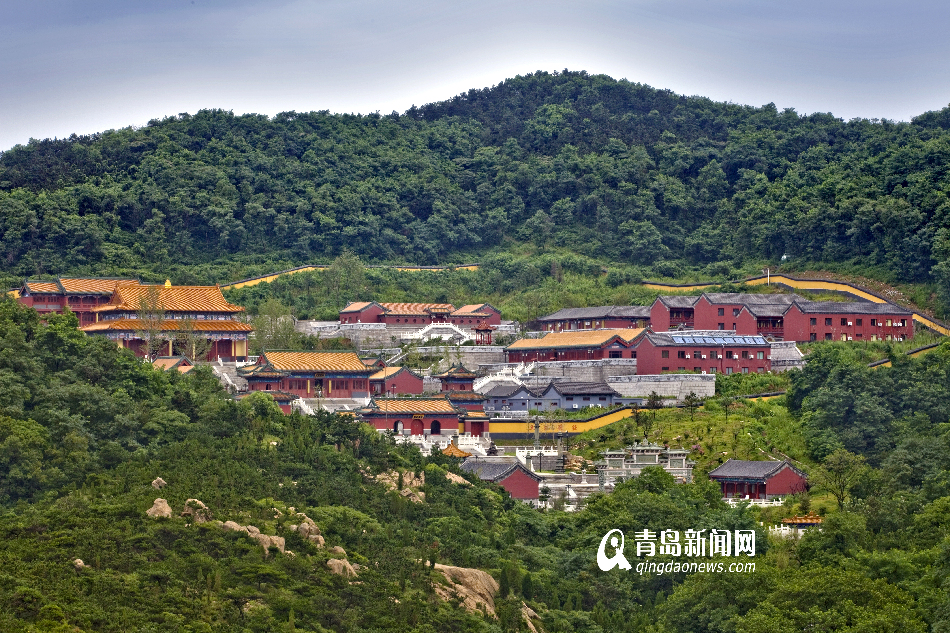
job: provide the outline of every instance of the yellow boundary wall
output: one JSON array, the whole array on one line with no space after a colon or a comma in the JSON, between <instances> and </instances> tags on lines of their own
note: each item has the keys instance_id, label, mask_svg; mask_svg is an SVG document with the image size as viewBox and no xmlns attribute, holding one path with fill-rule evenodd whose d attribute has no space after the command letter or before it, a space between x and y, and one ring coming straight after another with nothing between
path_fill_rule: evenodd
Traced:
<instances>
[{"instance_id":1,"label":"yellow boundary wall","mask_svg":"<svg viewBox=\"0 0 950 633\"><path fill-rule=\"evenodd\" d=\"M566 432L573 435L596 429L630 417L633 413L633 409L629 407L623 407L586 420L557 420L541 422L539 431L541 434L557 432ZM534 423L529 420L504 422L496 422L494 418L490 423L490 432L492 436L503 436L510 440L512 435L520 438L534 433Z\"/></svg>"},{"instance_id":2,"label":"yellow boundary wall","mask_svg":"<svg viewBox=\"0 0 950 633\"><path fill-rule=\"evenodd\" d=\"M318 270L327 270L331 265L313 265L303 266L267 275L219 285L222 291L252 286L262 283L269 283L282 276ZM480 267L477 263L468 265L435 267L415 266L367 266L367 268L381 268L407 272L456 270L475 271Z\"/></svg>"}]
</instances>

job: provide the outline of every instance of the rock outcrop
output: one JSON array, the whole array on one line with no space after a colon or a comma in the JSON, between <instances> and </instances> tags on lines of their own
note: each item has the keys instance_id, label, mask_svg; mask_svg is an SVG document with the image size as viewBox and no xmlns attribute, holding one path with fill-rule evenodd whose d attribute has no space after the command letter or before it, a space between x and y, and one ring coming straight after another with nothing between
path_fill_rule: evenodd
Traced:
<instances>
[{"instance_id":1,"label":"rock outcrop","mask_svg":"<svg viewBox=\"0 0 950 633\"><path fill-rule=\"evenodd\" d=\"M160 477L158 477L151 482L151 486L157 490L161 489L167 485L166 481Z\"/></svg>"},{"instance_id":2,"label":"rock outcrop","mask_svg":"<svg viewBox=\"0 0 950 633\"><path fill-rule=\"evenodd\" d=\"M242 532L259 543L267 554L271 547L276 547L281 554L285 553L285 541L284 537L272 535L262 534L256 526L251 525L243 526L234 521L229 520L221 524L221 527L228 530Z\"/></svg>"},{"instance_id":3,"label":"rock outcrop","mask_svg":"<svg viewBox=\"0 0 950 633\"><path fill-rule=\"evenodd\" d=\"M82 559L77 558L72 561L75 569L77 570L75 571L80 571L85 568L88 567L82 560Z\"/></svg>"},{"instance_id":4,"label":"rock outcrop","mask_svg":"<svg viewBox=\"0 0 950 633\"><path fill-rule=\"evenodd\" d=\"M460 476L454 473L448 472L445 474L447 480L454 483L462 485L471 485L471 482Z\"/></svg>"},{"instance_id":5,"label":"rock outcrop","mask_svg":"<svg viewBox=\"0 0 950 633\"><path fill-rule=\"evenodd\" d=\"M331 559L327 561L327 565L333 573L348 578L356 578L357 572L347 559Z\"/></svg>"},{"instance_id":6,"label":"rock outcrop","mask_svg":"<svg viewBox=\"0 0 950 633\"><path fill-rule=\"evenodd\" d=\"M150 509L146 511L147 516L151 518L171 518L173 513L172 509L165 498L156 498L153 503L153 505Z\"/></svg>"},{"instance_id":7,"label":"rock outcrop","mask_svg":"<svg viewBox=\"0 0 950 633\"><path fill-rule=\"evenodd\" d=\"M295 518L301 521L299 524L293 524L289 525L289 529L297 533L304 539L312 543L318 547L322 547L326 544L319 528L312 519L302 513L296 513Z\"/></svg>"},{"instance_id":8,"label":"rock outcrop","mask_svg":"<svg viewBox=\"0 0 950 633\"><path fill-rule=\"evenodd\" d=\"M188 499L185 504L185 507L180 516L185 517L190 517L195 524L209 522L213 516L205 504L199 500L195 499Z\"/></svg>"},{"instance_id":9,"label":"rock outcrop","mask_svg":"<svg viewBox=\"0 0 950 633\"><path fill-rule=\"evenodd\" d=\"M494 598L500 588L497 581L486 572L477 569L456 567L436 564L435 570L441 572L450 583L452 587L436 584L435 589L436 593L444 599L451 600L456 594L462 598L462 605L471 612L480 611L480 606L484 606L485 612L491 615L495 614Z\"/></svg>"}]
</instances>

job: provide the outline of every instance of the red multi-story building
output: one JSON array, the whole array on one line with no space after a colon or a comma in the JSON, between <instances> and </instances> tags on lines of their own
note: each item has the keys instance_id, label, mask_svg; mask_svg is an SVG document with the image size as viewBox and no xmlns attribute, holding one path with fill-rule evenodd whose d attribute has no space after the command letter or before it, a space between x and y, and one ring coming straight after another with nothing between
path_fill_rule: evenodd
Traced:
<instances>
[{"instance_id":1,"label":"red multi-story building","mask_svg":"<svg viewBox=\"0 0 950 633\"><path fill-rule=\"evenodd\" d=\"M717 331L666 332L647 332L635 345L638 375L649 375L681 371L701 373L763 373L771 370L771 346L762 336L740 336L731 331Z\"/></svg>"},{"instance_id":2,"label":"red multi-story building","mask_svg":"<svg viewBox=\"0 0 950 633\"><path fill-rule=\"evenodd\" d=\"M423 393L423 378L406 367L385 367L370 376L371 391L373 396L419 395Z\"/></svg>"},{"instance_id":3,"label":"red multi-story building","mask_svg":"<svg viewBox=\"0 0 950 633\"><path fill-rule=\"evenodd\" d=\"M193 335L211 341L205 359L242 360L246 358L248 335L254 328L236 318L245 308L227 302L218 286L173 286L167 280L164 285L117 284L108 302L90 309L96 320L80 328L87 334L105 336L141 356L148 352L148 344L145 338L157 336L158 355L172 356L175 338L183 332L190 329ZM187 349L180 353L191 354Z\"/></svg>"},{"instance_id":4,"label":"red multi-story building","mask_svg":"<svg viewBox=\"0 0 950 633\"><path fill-rule=\"evenodd\" d=\"M67 307L79 317L80 326L88 325L96 322L95 308L108 304L118 285L139 285L139 280L116 278L75 278L61 277L51 281L40 281L26 280L17 292L17 300L22 304L34 308L41 316L51 313L62 313Z\"/></svg>"},{"instance_id":5,"label":"red multi-story building","mask_svg":"<svg viewBox=\"0 0 950 633\"><path fill-rule=\"evenodd\" d=\"M505 349L508 363L540 361L579 360L597 360L611 358L636 358L631 346L648 330L640 328L633 329L608 329L552 332L538 339L521 339Z\"/></svg>"},{"instance_id":6,"label":"red multi-story building","mask_svg":"<svg viewBox=\"0 0 950 633\"><path fill-rule=\"evenodd\" d=\"M742 336L757 335L779 340L802 342L821 340L903 340L912 338L914 333L913 312L890 303L858 302L811 301L794 294L705 293L698 297L659 297L651 308L651 322L655 331L691 329L733 331Z\"/></svg>"},{"instance_id":7,"label":"red multi-story building","mask_svg":"<svg viewBox=\"0 0 950 633\"><path fill-rule=\"evenodd\" d=\"M771 335L779 337L783 331L783 316L789 305L796 301L806 301L799 296L792 294L708 293L704 293L697 298L693 307L694 313L694 330L732 330L741 335Z\"/></svg>"},{"instance_id":8,"label":"red multi-story building","mask_svg":"<svg viewBox=\"0 0 950 633\"><path fill-rule=\"evenodd\" d=\"M794 302L787 310L784 316L784 340L794 340L800 342L822 340L862 341L889 340L903 340L912 338L914 333L913 312L888 303L854 302L809 302Z\"/></svg>"},{"instance_id":9,"label":"red multi-story building","mask_svg":"<svg viewBox=\"0 0 950 633\"><path fill-rule=\"evenodd\" d=\"M651 329L656 332L674 329L691 329L695 328L694 311L694 306L698 298L694 296L659 296L650 307L650 319Z\"/></svg>"},{"instance_id":10,"label":"red multi-story building","mask_svg":"<svg viewBox=\"0 0 950 633\"><path fill-rule=\"evenodd\" d=\"M599 306L584 308L564 308L552 314L538 319L542 329L551 332L574 330L638 328L644 328L650 325L650 306Z\"/></svg>"},{"instance_id":11,"label":"red multi-story building","mask_svg":"<svg viewBox=\"0 0 950 633\"><path fill-rule=\"evenodd\" d=\"M250 391L281 391L305 398L366 398L370 396L370 376L377 372L365 364L355 353L326 351L313 352L269 351L260 355L257 363L238 369L238 375L246 379Z\"/></svg>"},{"instance_id":12,"label":"red multi-story building","mask_svg":"<svg viewBox=\"0 0 950 633\"><path fill-rule=\"evenodd\" d=\"M340 313L340 324L367 323L384 323L388 325L411 326L423 327L432 323L450 323L462 328L472 329L479 323L496 326L501 323L501 312L489 304L476 304L466 305L456 309L453 304L437 303L398 303L350 302Z\"/></svg>"}]
</instances>

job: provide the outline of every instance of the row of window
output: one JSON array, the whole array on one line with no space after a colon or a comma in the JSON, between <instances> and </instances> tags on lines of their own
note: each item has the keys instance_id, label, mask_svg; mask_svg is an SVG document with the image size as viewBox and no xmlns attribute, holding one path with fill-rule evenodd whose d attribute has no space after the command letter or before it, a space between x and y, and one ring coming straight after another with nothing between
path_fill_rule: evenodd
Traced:
<instances>
[{"instance_id":1,"label":"row of window","mask_svg":"<svg viewBox=\"0 0 950 633\"><path fill-rule=\"evenodd\" d=\"M740 358L745 359L755 358L761 360L765 360L765 352L761 351L753 352L746 350L741 351L739 355L735 352L731 350L725 350L725 358L728 359ZM719 350L712 349L708 355L710 359L720 359L721 357ZM682 359L687 359L691 358L690 354L682 350L677 352L677 358ZM694 359L707 358L700 351L693 351L692 358ZM661 350L661 358L670 358L670 350Z\"/></svg>"},{"instance_id":2,"label":"row of window","mask_svg":"<svg viewBox=\"0 0 950 633\"><path fill-rule=\"evenodd\" d=\"M737 308L733 308L732 311L732 316L736 317L740 314L741 310L741 309ZM724 308L718 308L717 315L720 316L724 316Z\"/></svg>"},{"instance_id":3,"label":"row of window","mask_svg":"<svg viewBox=\"0 0 950 633\"><path fill-rule=\"evenodd\" d=\"M875 334L870 337L870 341L882 341L886 340L888 341L892 340L903 341L905 337L899 336L894 337L890 334L881 336ZM846 341L851 340L854 338L862 339L864 334L860 333L853 334L853 337L843 332L840 336L840 341ZM833 340L833 333L824 333L824 340ZM811 333L809 337L809 341L817 341L817 333Z\"/></svg>"},{"instance_id":4,"label":"row of window","mask_svg":"<svg viewBox=\"0 0 950 633\"><path fill-rule=\"evenodd\" d=\"M881 326L885 326L889 327L894 326L906 327L907 324L906 319L901 319L899 322L895 319L885 319L879 320L873 317L870 322L871 327ZM856 318L853 322L849 321L847 317L842 317L840 320L840 326L854 326L859 327L863 326L863 318ZM824 320L825 326L833 326L833 318L827 317ZM809 318L810 326L817 326L817 318Z\"/></svg>"}]
</instances>

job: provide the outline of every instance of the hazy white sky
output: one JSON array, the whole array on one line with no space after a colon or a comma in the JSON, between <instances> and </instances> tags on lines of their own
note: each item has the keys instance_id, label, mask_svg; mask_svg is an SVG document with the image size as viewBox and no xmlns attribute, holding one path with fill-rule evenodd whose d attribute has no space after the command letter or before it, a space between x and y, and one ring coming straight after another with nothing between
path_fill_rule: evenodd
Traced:
<instances>
[{"instance_id":1,"label":"hazy white sky","mask_svg":"<svg viewBox=\"0 0 950 633\"><path fill-rule=\"evenodd\" d=\"M950 103L950 3L944 1L818 0L593 0L582 1L498 0L387 2L376 0L41 0L8 0L0 10L0 151L33 138L60 137L144 124L150 119L207 108L271 114L283 111L382 112L400 111L537 70L584 70L723 101L759 105L770 102L805 113L824 111L846 119L857 117L903 120Z\"/></svg>"}]
</instances>

